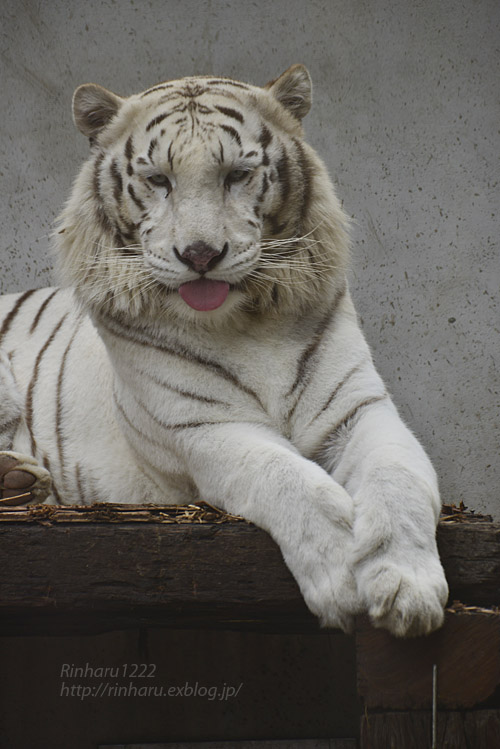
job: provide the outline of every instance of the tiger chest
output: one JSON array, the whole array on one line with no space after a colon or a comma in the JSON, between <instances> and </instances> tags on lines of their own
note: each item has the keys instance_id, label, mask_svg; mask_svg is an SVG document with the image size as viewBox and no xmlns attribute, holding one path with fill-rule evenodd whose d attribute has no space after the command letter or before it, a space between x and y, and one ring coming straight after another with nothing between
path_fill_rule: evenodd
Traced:
<instances>
[{"instance_id":1,"label":"tiger chest","mask_svg":"<svg viewBox=\"0 0 500 749\"><path fill-rule=\"evenodd\" d=\"M294 383L297 378L298 361L303 347L293 335L286 335L281 331L278 335L259 334L216 337L203 341L186 342L172 339L161 344L144 344L136 341L136 346L105 329L100 331L107 348L115 374L114 398L116 407L123 420L154 433L157 439L167 438L183 426L210 425L220 423L258 423L269 427L286 437L290 437L290 422L296 397Z\"/></svg>"}]
</instances>

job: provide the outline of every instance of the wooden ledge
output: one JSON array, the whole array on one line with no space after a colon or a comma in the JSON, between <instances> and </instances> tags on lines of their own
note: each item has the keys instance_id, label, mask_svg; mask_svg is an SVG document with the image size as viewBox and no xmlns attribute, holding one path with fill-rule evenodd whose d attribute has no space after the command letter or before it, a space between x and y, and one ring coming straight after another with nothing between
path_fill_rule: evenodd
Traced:
<instances>
[{"instance_id":1,"label":"wooden ledge","mask_svg":"<svg viewBox=\"0 0 500 749\"><path fill-rule=\"evenodd\" d=\"M433 668L436 667L437 691L439 709L457 709L470 708L485 701L494 694L500 682L500 610L460 605L455 605L447 609L445 624L441 629L424 638L396 639L383 630L374 629L364 617L359 620L356 635L357 669L358 673L358 692L368 709L403 710L428 709L432 708L433 682Z\"/></svg>"},{"instance_id":2,"label":"wooden ledge","mask_svg":"<svg viewBox=\"0 0 500 749\"><path fill-rule=\"evenodd\" d=\"M283 562L281 552L268 534L240 518L228 516L205 504L177 508L122 505L99 505L88 508L33 507L28 509L4 508L0 511L0 635L94 633L126 628L148 627L249 629L279 632L320 632L317 621L308 611L293 578ZM438 543L450 586L450 600L458 599L470 605L490 607L500 603L500 523L456 513L438 525Z\"/></svg>"}]
</instances>

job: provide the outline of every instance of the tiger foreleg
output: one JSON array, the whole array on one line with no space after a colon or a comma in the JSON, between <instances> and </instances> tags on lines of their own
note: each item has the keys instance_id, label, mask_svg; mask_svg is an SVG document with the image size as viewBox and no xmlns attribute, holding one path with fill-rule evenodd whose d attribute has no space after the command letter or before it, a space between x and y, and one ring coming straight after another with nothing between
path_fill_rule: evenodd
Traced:
<instances>
[{"instance_id":1,"label":"tiger foreleg","mask_svg":"<svg viewBox=\"0 0 500 749\"><path fill-rule=\"evenodd\" d=\"M435 534L440 508L440 502L436 476L430 462L418 442L401 421L392 406L380 405L354 428L352 438L334 475L340 481L342 473L351 476L345 485L353 497L355 507L354 538L352 564L361 601L375 626L385 628L398 636L426 635L443 623L448 590L444 572L438 556Z\"/></svg>"},{"instance_id":2,"label":"tiger foreleg","mask_svg":"<svg viewBox=\"0 0 500 749\"><path fill-rule=\"evenodd\" d=\"M346 631L352 630L354 614L358 612L358 600L354 577L347 563L351 555L352 543L353 503L347 492L316 464L302 457L291 444L267 428L247 424L204 426L206 434L195 440L186 435L184 444L191 473L202 498L232 513L239 514L269 532L280 547L285 561L296 580L309 609L319 617L323 626L339 627Z\"/></svg>"}]
</instances>

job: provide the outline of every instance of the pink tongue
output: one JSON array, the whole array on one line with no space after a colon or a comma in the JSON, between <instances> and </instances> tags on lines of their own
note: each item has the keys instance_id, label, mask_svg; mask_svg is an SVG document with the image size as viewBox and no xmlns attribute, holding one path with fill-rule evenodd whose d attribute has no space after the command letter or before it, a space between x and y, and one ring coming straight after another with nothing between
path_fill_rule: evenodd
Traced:
<instances>
[{"instance_id":1,"label":"pink tongue","mask_svg":"<svg viewBox=\"0 0 500 749\"><path fill-rule=\"evenodd\" d=\"M216 309L222 305L228 296L229 290L229 285L227 282L201 278L184 284L179 287L179 292L183 300L192 308L199 311L208 311Z\"/></svg>"}]
</instances>

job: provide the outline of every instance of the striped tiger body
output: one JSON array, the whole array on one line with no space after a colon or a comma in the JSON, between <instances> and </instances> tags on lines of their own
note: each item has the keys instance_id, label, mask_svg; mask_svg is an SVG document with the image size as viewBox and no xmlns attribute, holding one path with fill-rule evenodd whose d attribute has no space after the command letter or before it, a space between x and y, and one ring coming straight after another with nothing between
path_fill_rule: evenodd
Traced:
<instances>
[{"instance_id":1,"label":"striped tiger body","mask_svg":"<svg viewBox=\"0 0 500 749\"><path fill-rule=\"evenodd\" d=\"M0 298L0 473L4 501L13 503L20 492L26 500L86 504L101 501L169 504L202 498L263 527L276 539L309 607L324 624L350 630L355 614L367 610L375 624L400 635L425 633L441 624L447 588L434 541L440 505L436 477L424 450L402 422L376 370L356 317L345 277L348 253L347 222L321 159L304 141L301 120L310 107L311 83L306 68L297 64L264 88L208 76L165 82L127 100L90 83L75 91L74 122L91 141L91 150L58 223L56 248L65 288L30 291Z\"/></svg>"}]
</instances>

